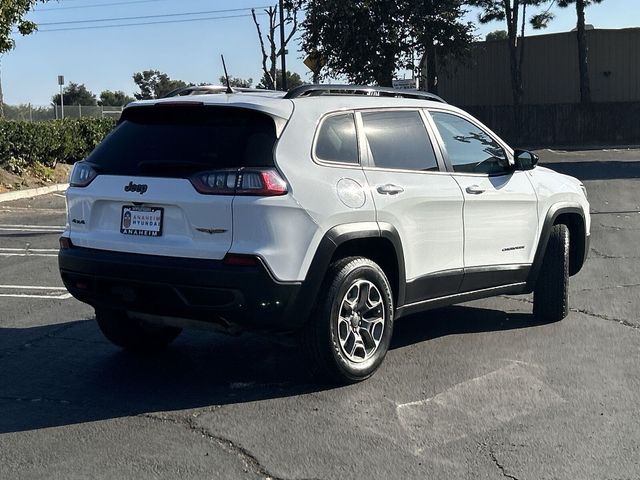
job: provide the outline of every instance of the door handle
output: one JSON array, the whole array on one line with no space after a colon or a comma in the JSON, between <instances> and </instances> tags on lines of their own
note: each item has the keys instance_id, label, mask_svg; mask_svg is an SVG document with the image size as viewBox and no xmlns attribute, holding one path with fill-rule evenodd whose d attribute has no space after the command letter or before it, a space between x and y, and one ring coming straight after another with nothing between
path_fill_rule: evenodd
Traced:
<instances>
[{"instance_id":1,"label":"door handle","mask_svg":"<svg viewBox=\"0 0 640 480\"><path fill-rule=\"evenodd\" d=\"M478 195L484 193L485 191L484 189L477 185L471 185L466 188L466 192L470 194Z\"/></svg>"},{"instance_id":2,"label":"door handle","mask_svg":"<svg viewBox=\"0 0 640 480\"><path fill-rule=\"evenodd\" d=\"M404 189L400 186L399 186L392 184L384 184L386 185L381 185L377 187L377 191L381 194L388 195L395 195L404 192Z\"/></svg>"}]
</instances>

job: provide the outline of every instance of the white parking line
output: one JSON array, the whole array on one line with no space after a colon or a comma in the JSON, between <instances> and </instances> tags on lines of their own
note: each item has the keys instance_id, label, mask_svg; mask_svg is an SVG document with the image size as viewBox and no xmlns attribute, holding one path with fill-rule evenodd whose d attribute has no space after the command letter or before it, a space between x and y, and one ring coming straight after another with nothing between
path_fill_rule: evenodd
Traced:
<instances>
[{"instance_id":1,"label":"white parking line","mask_svg":"<svg viewBox=\"0 0 640 480\"><path fill-rule=\"evenodd\" d=\"M49 295L15 294L0 294L0 297L21 298L49 299L64 300L71 298L73 296L68 293L67 294L55 295Z\"/></svg>"},{"instance_id":2,"label":"white parking line","mask_svg":"<svg viewBox=\"0 0 640 480\"><path fill-rule=\"evenodd\" d=\"M56 248L55 249L49 248L29 248L31 247L18 248L0 247L0 252L16 252L20 253L29 252L42 253L53 252L57 252L60 250Z\"/></svg>"},{"instance_id":3,"label":"white parking line","mask_svg":"<svg viewBox=\"0 0 640 480\"><path fill-rule=\"evenodd\" d=\"M26 256L49 257L56 257L60 249L33 248L26 247L24 248L16 248L0 247L0 257L22 257Z\"/></svg>"},{"instance_id":4,"label":"white parking line","mask_svg":"<svg viewBox=\"0 0 640 480\"><path fill-rule=\"evenodd\" d=\"M21 253L15 252L0 252L0 257L55 257L59 256L57 254L37 253L31 253L25 252Z\"/></svg>"},{"instance_id":5,"label":"white parking line","mask_svg":"<svg viewBox=\"0 0 640 480\"><path fill-rule=\"evenodd\" d=\"M6 232L29 233L63 233L65 226L50 226L28 225L0 225L0 232Z\"/></svg>"},{"instance_id":6,"label":"white parking line","mask_svg":"<svg viewBox=\"0 0 640 480\"><path fill-rule=\"evenodd\" d=\"M0 285L0 289L12 289L33 290L37 290L60 291L66 291L66 287L55 287L35 286L31 286L9 285Z\"/></svg>"},{"instance_id":7,"label":"white parking line","mask_svg":"<svg viewBox=\"0 0 640 480\"><path fill-rule=\"evenodd\" d=\"M50 213L54 213L58 214L67 212L65 208L45 208L23 207L18 207L10 206L12 207L4 206L0 205L0 212L5 212L14 213L26 211L33 212Z\"/></svg>"},{"instance_id":8,"label":"white parking line","mask_svg":"<svg viewBox=\"0 0 640 480\"><path fill-rule=\"evenodd\" d=\"M0 228L18 228L41 229L63 229L64 227L65 226L51 225L33 225L11 224L0 224Z\"/></svg>"},{"instance_id":9,"label":"white parking line","mask_svg":"<svg viewBox=\"0 0 640 480\"><path fill-rule=\"evenodd\" d=\"M21 298L54 299L59 300L71 299L72 295L63 287L28 286L14 285L0 285L0 292L3 290L17 290L22 292L20 293L0 293L0 297ZM40 292L49 292L52 294L34 293L24 293L29 291ZM59 293L64 292L66 293Z\"/></svg>"},{"instance_id":10,"label":"white parking line","mask_svg":"<svg viewBox=\"0 0 640 480\"><path fill-rule=\"evenodd\" d=\"M397 405L396 411L400 422L415 445L415 454L421 454L426 450L438 447L474 435L496 429L507 423L528 415L554 407L566 401L545 382L543 373L537 366L513 360L511 364L486 374L455 385L431 397Z\"/></svg>"}]
</instances>

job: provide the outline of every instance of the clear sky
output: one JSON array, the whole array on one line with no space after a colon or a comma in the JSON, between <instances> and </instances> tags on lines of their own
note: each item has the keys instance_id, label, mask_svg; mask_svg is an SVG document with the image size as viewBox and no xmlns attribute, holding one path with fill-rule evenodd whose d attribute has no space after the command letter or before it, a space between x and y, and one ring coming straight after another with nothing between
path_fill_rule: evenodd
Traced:
<instances>
[{"instance_id":1,"label":"clear sky","mask_svg":"<svg viewBox=\"0 0 640 480\"><path fill-rule=\"evenodd\" d=\"M261 55L255 29L248 8L263 7L276 0L53 0L39 7L28 17L40 24L40 31L28 37L16 37L17 48L2 58L2 82L6 104L29 103L46 106L57 89L57 74L64 74L66 80L84 84L96 94L105 89L122 90L131 95L137 89L131 78L134 72L149 69L157 69L167 73L170 77L196 83L204 82L217 83L222 70L219 54L224 53L229 73L234 76L252 77L255 85L261 76ZM586 20L597 28L640 27L640 0L606 0L602 4L589 7ZM46 32L46 30L126 23L159 21L242 15L234 18L126 27ZM208 12L230 9L248 9L239 11L109 22L45 25L61 22L195 12ZM552 8L557 17L546 31L550 33L571 30L575 25L575 10ZM297 43L289 48L288 68L310 80ZM495 22L488 25L479 25L476 32L481 38L488 32L505 27L501 23ZM476 21L478 12L470 11L467 16L469 20Z\"/></svg>"}]
</instances>

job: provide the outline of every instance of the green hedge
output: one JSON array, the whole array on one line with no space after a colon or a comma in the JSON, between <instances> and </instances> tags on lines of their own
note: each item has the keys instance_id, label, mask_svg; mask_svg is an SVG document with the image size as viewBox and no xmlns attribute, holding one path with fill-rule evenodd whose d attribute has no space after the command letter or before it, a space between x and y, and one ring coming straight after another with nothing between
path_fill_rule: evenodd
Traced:
<instances>
[{"instance_id":1,"label":"green hedge","mask_svg":"<svg viewBox=\"0 0 640 480\"><path fill-rule=\"evenodd\" d=\"M58 163L73 163L86 157L95 147L114 127L116 122L112 119L90 118L56 120L44 122L0 121L0 168L6 168L21 174L21 170L38 162L52 168Z\"/></svg>"}]
</instances>

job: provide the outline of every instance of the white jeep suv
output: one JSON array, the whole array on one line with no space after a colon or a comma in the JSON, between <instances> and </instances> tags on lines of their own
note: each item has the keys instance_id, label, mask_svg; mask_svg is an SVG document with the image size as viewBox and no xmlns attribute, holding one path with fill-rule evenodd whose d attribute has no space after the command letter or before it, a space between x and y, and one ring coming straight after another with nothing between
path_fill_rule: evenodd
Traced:
<instances>
[{"instance_id":1,"label":"white jeep suv","mask_svg":"<svg viewBox=\"0 0 640 480\"><path fill-rule=\"evenodd\" d=\"M567 279L581 270L588 251L590 220L586 193L580 181L536 165L538 157L526 151L513 150L476 119L431 94L354 86L308 85L287 92L233 92L136 102L126 108L116 129L85 160L75 165L67 193L68 225L62 237L59 258L61 276L70 293L95 308L97 321L105 336L119 347L148 350L168 345L183 328L205 324L230 329L297 332L314 371L334 381L358 381L373 375L387 353L395 319L420 311L493 295L534 293L534 314L548 321L559 320L567 315Z\"/></svg>"}]
</instances>

